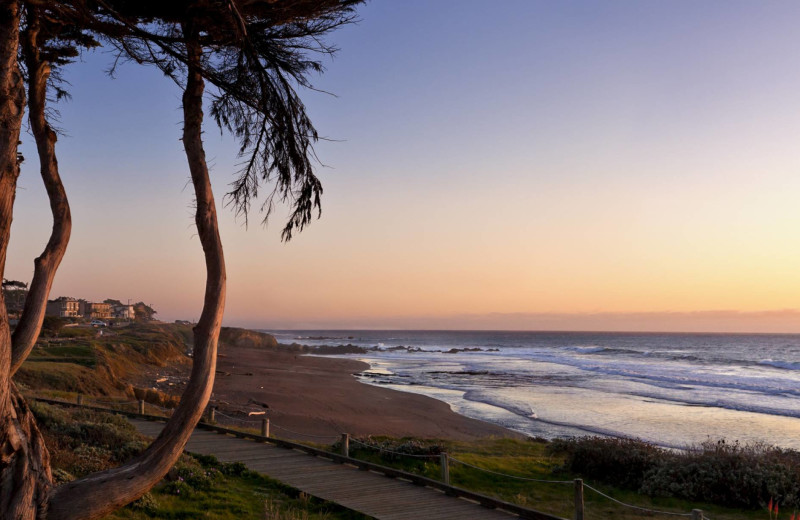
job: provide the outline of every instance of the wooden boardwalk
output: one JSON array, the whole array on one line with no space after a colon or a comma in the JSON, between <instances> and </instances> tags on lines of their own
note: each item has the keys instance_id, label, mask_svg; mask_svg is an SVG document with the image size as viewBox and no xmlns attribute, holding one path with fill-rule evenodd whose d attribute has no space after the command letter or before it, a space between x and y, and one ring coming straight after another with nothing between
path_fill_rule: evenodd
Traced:
<instances>
[{"instance_id":1,"label":"wooden boardwalk","mask_svg":"<svg viewBox=\"0 0 800 520\"><path fill-rule=\"evenodd\" d=\"M257 471L313 496L336 503L380 520L474 520L487 519L509 520L517 516L501 510L490 509L465 499L449 496L440 491L370 471L366 471L292 449L204 430L196 429L186 447L187 452L212 455L225 462L242 461L249 469ZM135 419L130 419L141 433L155 437L161 430L164 423Z\"/></svg>"}]
</instances>

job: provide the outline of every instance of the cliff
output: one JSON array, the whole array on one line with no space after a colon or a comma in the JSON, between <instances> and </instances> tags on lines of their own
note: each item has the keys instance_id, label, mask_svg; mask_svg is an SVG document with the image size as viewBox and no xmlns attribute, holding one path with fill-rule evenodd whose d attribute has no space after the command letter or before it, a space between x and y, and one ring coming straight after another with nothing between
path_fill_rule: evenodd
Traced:
<instances>
[{"instance_id":1,"label":"cliff","mask_svg":"<svg viewBox=\"0 0 800 520\"><path fill-rule=\"evenodd\" d=\"M240 328L228 327L222 327L219 340L219 345L221 350L228 346L244 348L257 348L274 349L278 347L278 343L273 335Z\"/></svg>"}]
</instances>

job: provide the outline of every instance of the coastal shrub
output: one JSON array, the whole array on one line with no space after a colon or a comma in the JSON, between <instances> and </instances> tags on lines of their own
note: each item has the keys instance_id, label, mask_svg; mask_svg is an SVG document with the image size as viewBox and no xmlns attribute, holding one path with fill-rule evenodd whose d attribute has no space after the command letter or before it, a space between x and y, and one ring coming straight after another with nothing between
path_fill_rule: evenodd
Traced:
<instances>
[{"instance_id":1,"label":"coastal shrub","mask_svg":"<svg viewBox=\"0 0 800 520\"><path fill-rule=\"evenodd\" d=\"M431 478L435 478L440 472L438 455L447 450L443 445L437 442L406 438L402 439L393 439L366 437L351 437L349 447L349 453L351 457L417 474ZM338 441L331 446L330 450L337 454L341 452L341 442Z\"/></svg>"},{"instance_id":2,"label":"coastal shrub","mask_svg":"<svg viewBox=\"0 0 800 520\"><path fill-rule=\"evenodd\" d=\"M160 488L161 492L166 494L171 495L186 497L190 497L194 495L195 491L190 485L185 482L180 480L176 480L167 483Z\"/></svg>"},{"instance_id":3,"label":"coastal shrub","mask_svg":"<svg viewBox=\"0 0 800 520\"><path fill-rule=\"evenodd\" d=\"M44 316L40 335L46 337L58 336L60 332L69 321L69 320L55 316Z\"/></svg>"},{"instance_id":4,"label":"coastal shrub","mask_svg":"<svg viewBox=\"0 0 800 520\"><path fill-rule=\"evenodd\" d=\"M97 333L96 329L84 327L64 327L59 330L59 337L64 338L90 338L94 337Z\"/></svg>"},{"instance_id":5,"label":"coastal shrub","mask_svg":"<svg viewBox=\"0 0 800 520\"><path fill-rule=\"evenodd\" d=\"M136 511L140 511L148 515L154 515L158 510L159 505L157 499L149 492L127 506L130 509Z\"/></svg>"},{"instance_id":6,"label":"coastal shrub","mask_svg":"<svg viewBox=\"0 0 800 520\"><path fill-rule=\"evenodd\" d=\"M705 502L740 508L762 508L772 497L785 507L800 508L800 451L786 450L761 443L743 444L738 442L709 441L681 452L665 450L637 440L584 437L552 441L548 452L565 456L564 470L595 481L630 489L649 496L678 498L698 502Z\"/></svg>"},{"instance_id":7,"label":"coastal shrub","mask_svg":"<svg viewBox=\"0 0 800 520\"><path fill-rule=\"evenodd\" d=\"M114 465L110 451L104 448L94 446L80 445L75 448L62 450L55 454L51 454L54 462L60 467L69 473L78 477L113 467Z\"/></svg>"},{"instance_id":8,"label":"coastal shrub","mask_svg":"<svg viewBox=\"0 0 800 520\"><path fill-rule=\"evenodd\" d=\"M442 444L434 442L427 442L422 440L406 438L398 440L394 439L377 439L369 437L356 437L351 439L350 448L351 453L363 450L379 454L386 460L402 460L404 455L420 456L437 455L447 450ZM341 452L341 441L339 440L331 446L331 450L336 453Z\"/></svg>"},{"instance_id":9,"label":"coastal shrub","mask_svg":"<svg viewBox=\"0 0 800 520\"><path fill-rule=\"evenodd\" d=\"M225 475L238 477L248 474L249 470L245 464L241 462L233 462L229 463L224 463L220 465L220 472Z\"/></svg>"},{"instance_id":10,"label":"coastal shrub","mask_svg":"<svg viewBox=\"0 0 800 520\"><path fill-rule=\"evenodd\" d=\"M206 465L202 464L196 459L190 456L182 455L167 475L167 480L171 483L180 483L167 488L170 494L180 494L176 492L183 488L183 484L195 491L206 491L211 489L217 484L223 481L223 476L220 470L212 465Z\"/></svg>"},{"instance_id":11,"label":"coastal shrub","mask_svg":"<svg viewBox=\"0 0 800 520\"><path fill-rule=\"evenodd\" d=\"M75 477L63 469L57 468L52 469L53 484L58 485L65 483L75 480Z\"/></svg>"},{"instance_id":12,"label":"coastal shrub","mask_svg":"<svg viewBox=\"0 0 800 520\"><path fill-rule=\"evenodd\" d=\"M65 409L57 406L54 406L34 400L29 402L29 406L36 419L38 426L48 428L53 424L62 424L68 422L68 414Z\"/></svg>"},{"instance_id":13,"label":"coastal shrub","mask_svg":"<svg viewBox=\"0 0 800 520\"><path fill-rule=\"evenodd\" d=\"M738 442L730 443L721 440L716 442L709 441L676 456L663 459L644 476L640 492L653 496L675 497L739 507L760 508L775 496L783 506L800 507L800 453L792 450L785 450L760 443L743 445Z\"/></svg>"},{"instance_id":14,"label":"coastal shrub","mask_svg":"<svg viewBox=\"0 0 800 520\"><path fill-rule=\"evenodd\" d=\"M63 471L65 475L80 477L86 474L116 466L142 451L146 446L143 438L128 421L119 416L85 409L70 409L33 401L30 406L50 450L53 466Z\"/></svg>"},{"instance_id":15,"label":"coastal shrub","mask_svg":"<svg viewBox=\"0 0 800 520\"><path fill-rule=\"evenodd\" d=\"M638 489L643 481L644 475L656 465L659 461L670 457L669 453L655 446L639 440L629 439L594 437L555 439L548 448L549 453L565 456L563 470L578 474L586 478L611 483L617 486L632 489Z\"/></svg>"}]
</instances>

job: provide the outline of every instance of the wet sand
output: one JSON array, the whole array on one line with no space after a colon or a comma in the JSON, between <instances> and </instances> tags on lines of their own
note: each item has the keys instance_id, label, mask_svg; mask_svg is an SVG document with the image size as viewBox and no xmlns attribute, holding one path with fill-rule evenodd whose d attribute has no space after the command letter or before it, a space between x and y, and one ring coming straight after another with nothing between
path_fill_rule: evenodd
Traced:
<instances>
[{"instance_id":1,"label":"wet sand","mask_svg":"<svg viewBox=\"0 0 800 520\"><path fill-rule=\"evenodd\" d=\"M270 420L272 434L281 437L315 441L313 437L298 435L337 436L344 432L354 435L380 435L469 440L493 436L500 437L521 436L504 428L453 413L447 404L427 397L359 383L353 375L368 368L366 363L345 359L309 356L270 349L226 346L220 353L212 401L223 414L243 418L250 412L265 411ZM256 420L263 415L251 415L249 420ZM220 414L221 423L230 420Z\"/></svg>"}]
</instances>

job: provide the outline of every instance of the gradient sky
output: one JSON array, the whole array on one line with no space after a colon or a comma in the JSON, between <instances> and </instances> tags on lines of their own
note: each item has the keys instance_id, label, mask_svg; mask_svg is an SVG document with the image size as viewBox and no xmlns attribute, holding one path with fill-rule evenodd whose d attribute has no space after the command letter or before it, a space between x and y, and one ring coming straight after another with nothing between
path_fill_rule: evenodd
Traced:
<instances>
[{"instance_id":1,"label":"gradient sky","mask_svg":"<svg viewBox=\"0 0 800 520\"><path fill-rule=\"evenodd\" d=\"M308 108L321 134L337 141L318 144L324 186L323 217L288 244L280 244L281 214L264 230L255 214L248 230L228 210L220 213L229 279L225 324L272 328L459 328L770 331L800 331L800 215L800 3L792 1L562 1L374 0L360 9L361 23L337 31L331 39L341 50L313 84L337 96L305 92ZM64 136L58 142L61 171L73 206L74 234L51 295L142 300L154 306L162 319L196 319L200 312L204 279L201 249L193 228L189 178L181 143L180 89L153 70L126 64L112 80L104 74L112 56L96 51L67 70L74 100L59 105ZM25 162L20 182L6 278L28 280L49 232L49 213L30 136L24 135ZM221 199L237 165L235 143L208 122L205 135L216 194Z\"/></svg>"}]
</instances>

